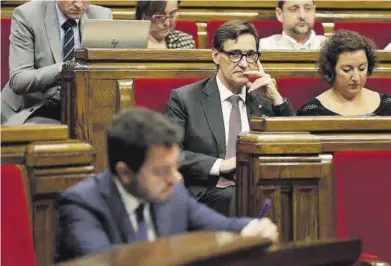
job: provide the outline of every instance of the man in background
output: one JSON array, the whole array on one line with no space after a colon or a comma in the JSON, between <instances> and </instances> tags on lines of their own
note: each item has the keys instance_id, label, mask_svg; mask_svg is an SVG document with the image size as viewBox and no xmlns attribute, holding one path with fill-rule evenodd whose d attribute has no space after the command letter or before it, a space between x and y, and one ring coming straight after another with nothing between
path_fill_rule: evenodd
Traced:
<instances>
[{"instance_id":1,"label":"man in background","mask_svg":"<svg viewBox=\"0 0 391 266\"><path fill-rule=\"evenodd\" d=\"M294 1L296 0L289 0L285 1L278 1L278 7L276 7L276 17L282 24L282 34L277 34L260 40L260 50L319 50L323 41L327 38L322 35L317 35L313 29L315 24L316 8L314 1L304 0Z\"/></svg>"},{"instance_id":2,"label":"man in background","mask_svg":"<svg viewBox=\"0 0 391 266\"><path fill-rule=\"evenodd\" d=\"M71 259L88 254L101 251L120 244L154 240L160 237L170 236L196 230L240 232L243 236L259 236L276 243L278 239L277 227L267 218L258 219L242 218L228 218L210 209L189 196L187 190L178 177L178 166L180 162L180 145L184 133L162 115L146 109L133 108L123 111L114 117L107 130L109 169L100 175L89 177L72 187L62 194L58 202L58 211L59 217L57 237L57 262Z\"/></svg>"},{"instance_id":3,"label":"man in background","mask_svg":"<svg viewBox=\"0 0 391 266\"><path fill-rule=\"evenodd\" d=\"M184 156L180 169L190 193L199 201L227 216L235 216L235 185L236 157L236 138L241 131L249 131L249 121L250 117L271 116L292 116L294 113L288 101L281 96L277 89L275 80L269 74L265 73L259 59L259 39L256 29L251 23L242 21L231 21L225 23L217 29L213 41L212 58L217 67L217 72L215 76L174 90L171 93L167 108L166 115L184 130L185 136L181 146L183 150ZM253 83L249 82L251 76L256 78Z\"/></svg>"},{"instance_id":4,"label":"man in background","mask_svg":"<svg viewBox=\"0 0 391 266\"><path fill-rule=\"evenodd\" d=\"M62 63L73 59L75 55L75 48L80 48L84 21L88 19L111 19L112 15L110 9L92 5L86 0L51 0L47 1L31 1L16 8L13 13L11 26L9 63L10 67L10 79L1 93L1 124L18 125L26 123L45 124L59 124L61 115L59 82Z\"/></svg>"}]
</instances>

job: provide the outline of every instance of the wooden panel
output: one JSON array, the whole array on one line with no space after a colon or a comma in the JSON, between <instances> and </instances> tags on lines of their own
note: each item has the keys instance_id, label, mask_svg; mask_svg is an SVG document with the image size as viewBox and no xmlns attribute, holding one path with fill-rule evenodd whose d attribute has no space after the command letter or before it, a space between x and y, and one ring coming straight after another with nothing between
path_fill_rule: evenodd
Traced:
<instances>
[{"instance_id":1,"label":"wooden panel","mask_svg":"<svg viewBox=\"0 0 391 266\"><path fill-rule=\"evenodd\" d=\"M318 235L318 188L315 180L314 185L294 185L293 188L293 223L294 233L293 238L295 241L300 240L315 240L319 238Z\"/></svg>"},{"instance_id":2,"label":"wooden panel","mask_svg":"<svg viewBox=\"0 0 391 266\"><path fill-rule=\"evenodd\" d=\"M135 93L133 85L133 80L121 80L117 81L117 87L116 89L119 93L119 99L117 99L117 103L119 100L119 110L122 110L128 108L133 107L136 105L135 98Z\"/></svg>"},{"instance_id":3,"label":"wooden panel","mask_svg":"<svg viewBox=\"0 0 391 266\"><path fill-rule=\"evenodd\" d=\"M45 140L64 140L68 139L68 129L66 125L32 125L10 126L4 126L2 125L0 129L1 139L1 143L8 143L36 141ZM45 130L43 131L43 127Z\"/></svg>"}]
</instances>

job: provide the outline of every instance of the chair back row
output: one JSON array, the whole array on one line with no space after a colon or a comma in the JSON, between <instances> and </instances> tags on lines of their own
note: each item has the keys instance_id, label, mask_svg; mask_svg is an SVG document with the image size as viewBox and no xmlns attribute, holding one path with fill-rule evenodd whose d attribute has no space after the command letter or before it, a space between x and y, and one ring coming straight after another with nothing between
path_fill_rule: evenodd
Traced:
<instances>
[{"instance_id":1,"label":"chair back row","mask_svg":"<svg viewBox=\"0 0 391 266\"><path fill-rule=\"evenodd\" d=\"M195 78L162 79L144 79L135 79L134 84L136 105L146 107L159 112L164 112L171 90L194 82L200 80ZM307 102L311 100L326 90L330 87L322 78L303 77L282 77L277 79L277 85L281 95L289 100L295 111L296 111ZM367 88L380 92L391 94L391 78L368 78L366 85ZM154 94L154 98L150 96Z\"/></svg>"}]
</instances>

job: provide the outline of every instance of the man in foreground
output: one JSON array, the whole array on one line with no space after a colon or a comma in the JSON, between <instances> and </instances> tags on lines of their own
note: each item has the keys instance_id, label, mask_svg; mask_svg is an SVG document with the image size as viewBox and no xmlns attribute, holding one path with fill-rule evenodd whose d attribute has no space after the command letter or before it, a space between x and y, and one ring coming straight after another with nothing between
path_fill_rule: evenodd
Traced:
<instances>
[{"instance_id":1,"label":"man in foreground","mask_svg":"<svg viewBox=\"0 0 391 266\"><path fill-rule=\"evenodd\" d=\"M88 254L101 251L119 244L152 241L159 237L176 235L194 230L223 231L241 232L245 236L260 236L274 242L278 240L277 227L267 218L258 219L242 218L228 218L212 210L190 197L183 183L179 180L177 171L180 159L179 143L181 143L183 135L182 131L160 114L144 109L127 109L115 116L107 129L109 170L98 176L91 176L72 187L62 194L58 202L58 212L57 255L56 262L67 260Z\"/></svg>"}]
</instances>

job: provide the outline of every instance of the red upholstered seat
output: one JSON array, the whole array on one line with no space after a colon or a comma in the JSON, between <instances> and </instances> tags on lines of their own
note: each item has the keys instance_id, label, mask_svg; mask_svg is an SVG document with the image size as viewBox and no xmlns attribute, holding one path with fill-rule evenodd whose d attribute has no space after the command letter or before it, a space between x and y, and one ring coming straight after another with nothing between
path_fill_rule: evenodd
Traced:
<instances>
[{"instance_id":1,"label":"red upholstered seat","mask_svg":"<svg viewBox=\"0 0 391 266\"><path fill-rule=\"evenodd\" d=\"M135 79L134 84L135 94L135 98L136 106L145 107L160 112L164 112L169 98L170 93L173 89L201 80L198 78L174 78L170 79Z\"/></svg>"},{"instance_id":2,"label":"red upholstered seat","mask_svg":"<svg viewBox=\"0 0 391 266\"><path fill-rule=\"evenodd\" d=\"M251 21L251 22L256 28L260 38L264 38L275 34L281 34L282 30L282 25L279 21L261 20L253 20L255 21ZM208 46L210 49L213 45L213 37L218 27L219 27L224 23L227 21L209 21L207 24L207 32ZM324 28L321 22L316 22L314 26L314 29L317 35L324 35Z\"/></svg>"},{"instance_id":3,"label":"red upholstered seat","mask_svg":"<svg viewBox=\"0 0 391 266\"><path fill-rule=\"evenodd\" d=\"M1 21L1 89L3 88L8 81L9 77L9 43L10 43L9 39L11 27L11 19L6 18L2 18Z\"/></svg>"},{"instance_id":4,"label":"red upholstered seat","mask_svg":"<svg viewBox=\"0 0 391 266\"><path fill-rule=\"evenodd\" d=\"M176 29L191 35L195 41L196 48L199 48L198 34L198 30L197 25L195 22L191 21L177 21L175 27Z\"/></svg>"},{"instance_id":5,"label":"red upholstered seat","mask_svg":"<svg viewBox=\"0 0 391 266\"><path fill-rule=\"evenodd\" d=\"M391 203L391 150L385 151L351 151L336 152L334 155L334 161L336 188L337 228L337 237L341 238L354 237L361 237L363 244L363 252L373 254L386 261L391 262L391 246L389 242L391 238L391 213L390 209Z\"/></svg>"},{"instance_id":6,"label":"red upholstered seat","mask_svg":"<svg viewBox=\"0 0 391 266\"><path fill-rule=\"evenodd\" d=\"M325 91L330 87L324 80L320 78L302 77L282 77L276 79L278 89L282 96L288 99L292 105L295 111L296 111L306 103Z\"/></svg>"},{"instance_id":7,"label":"red upholstered seat","mask_svg":"<svg viewBox=\"0 0 391 266\"><path fill-rule=\"evenodd\" d=\"M387 93L387 94L391 95L391 78L378 78L372 77L367 79L367 83L365 85L366 88L379 92Z\"/></svg>"},{"instance_id":8,"label":"red upholstered seat","mask_svg":"<svg viewBox=\"0 0 391 266\"><path fill-rule=\"evenodd\" d=\"M25 190L22 173L19 167L15 165L2 165L1 168L1 255L1 265L8 266L36 266L35 259L31 225L30 227L29 215L26 198Z\"/></svg>"},{"instance_id":9,"label":"red upholstered seat","mask_svg":"<svg viewBox=\"0 0 391 266\"><path fill-rule=\"evenodd\" d=\"M346 29L350 30L355 31L371 39L373 39L376 44L378 49L384 49L391 41L391 22L334 22L334 30Z\"/></svg>"},{"instance_id":10,"label":"red upholstered seat","mask_svg":"<svg viewBox=\"0 0 391 266\"><path fill-rule=\"evenodd\" d=\"M287 98L291 103L295 111L296 111L306 103L322 93L330 87L322 78L304 77L281 77L276 79L277 83L278 89L283 97ZM377 78L371 77L367 79L366 87L375 91L391 94L391 78Z\"/></svg>"}]
</instances>

